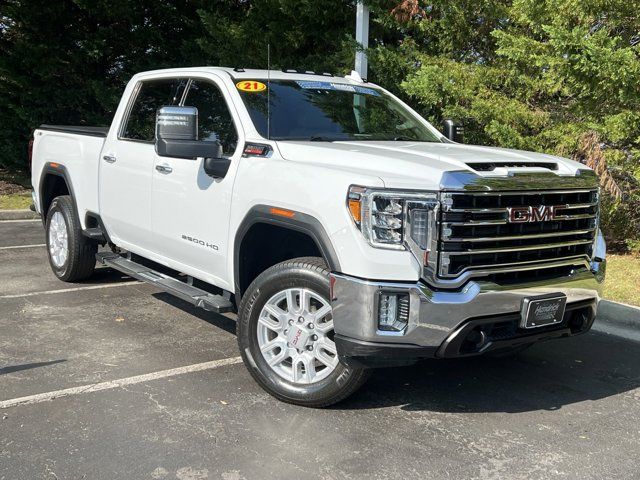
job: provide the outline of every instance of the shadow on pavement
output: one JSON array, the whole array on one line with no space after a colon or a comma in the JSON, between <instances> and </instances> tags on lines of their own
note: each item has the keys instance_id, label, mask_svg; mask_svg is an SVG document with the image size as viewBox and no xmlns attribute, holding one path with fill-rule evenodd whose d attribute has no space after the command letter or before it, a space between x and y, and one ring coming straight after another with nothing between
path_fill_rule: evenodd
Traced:
<instances>
[{"instance_id":1,"label":"shadow on pavement","mask_svg":"<svg viewBox=\"0 0 640 480\"><path fill-rule=\"evenodd\" d=\"M95 271L89 279L84 282L79 282L82 283L110 284L134 281L135 279L131 278L120 272L109 267L97 267Z\"/></svg>"},{"instance_id":2,"label":"shadow on pavement","mask_svg":"<svg viewBox=\"0 0 640 480\"><path fill-rule=\"evenodd\" d=\"M498 359L481 357L452 360L428 360L411 367L377 370L362 390L334 408L339 409L366 409L398 406L407 411L421 410L452 413L521 412L540 410L556 410L570 404L601 399L640 387L640 343L596 332L568 339L555 340L535 345L530 350L517 356Z\"/></svg>"},{"instance_id":3,"label":"shadow on pavement","mask_svg":"<svg viewBox=\"0 0 640 480\"><path fill-rule=\"evenodd\" d=\"M0 375L3 375L20 371L32 369L47 366L65 362L68 360L64 359L59 359L61 360L56 360L44 362L30 363L26 364L9 366L0 368Z\"/></svg>"},{"instance_id":4,"label":"shadow on pavement","mask_svg":"<svg viewBox=\"0 0 640 480\"><path fill-rule=\"evenodd\" d=\"M640 342L591 330L583 335L539 343L519 355L501 358L479 356L452 360L425 360L411 367L382 369L375 370L367 384L356 394L332 408L340 410L384 408L396 405L407 411L429 411L449 413L522 412L541 410L556 410L573 403L602 399L632 390L640 387ZM170 305L190 313L216 327L235 335L236 321L225 316L205 311L166 293L155 293L154 297Z\"/></svg>"},{"instance_id":5,"label":"shadow on pavement","mask_svg":"<svg viewBox=\"0 0 640 480\"><path fill-rule=\"evenodd\" d=\"M236 331L236 322L233 320L221 314L206 311L168 293L162 292L152 294L153 297L174 307L184 311L216 327L235 335Z\"/></svg>"}]
</instances>

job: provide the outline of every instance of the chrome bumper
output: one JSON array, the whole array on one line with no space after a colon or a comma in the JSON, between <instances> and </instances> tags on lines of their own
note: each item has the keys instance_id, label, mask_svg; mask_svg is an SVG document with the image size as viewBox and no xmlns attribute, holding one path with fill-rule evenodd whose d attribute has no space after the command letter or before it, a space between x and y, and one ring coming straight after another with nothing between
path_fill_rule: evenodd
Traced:
<instances>
[{"instance_id":1,"label":"chrome bumper","mask_svg":"<svg viewBox=\"0 0 640 480\"><path fill-rule=\"evenodd\" d=\"M503 286L493 283L478 281L470 281L458 290L450 291L434 290L424 283L394 283L364 280L337 273L332 274L332 302L335 333L342 341L346 340L369 346L379 343L391 347L420 347L436 356L438 349L453 337L468 322L481 318L495 318L520 314L523 298L561 292L567 296L567 308L572 305L586 303L597 306L605 270L605 260L592 264L591 270L585 269L565 277L534 283ZM383 291L408 293L410 297L410 309L408 326L403 333L378 331L377 324L379 294ZM532 331L530 337L536 337L538 332Z\"/></svg>"}]
</instances>

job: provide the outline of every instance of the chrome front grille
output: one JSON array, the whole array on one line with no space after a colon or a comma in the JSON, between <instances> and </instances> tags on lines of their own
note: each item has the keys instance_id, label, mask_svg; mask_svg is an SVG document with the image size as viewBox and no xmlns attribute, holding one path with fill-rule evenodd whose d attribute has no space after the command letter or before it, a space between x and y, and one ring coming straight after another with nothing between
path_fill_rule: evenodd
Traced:
<instances>
[{"instance_id":1,"label":"chrome front grille","mask_svg":"<svg viewBox=\"0 0 640 480\"><path fill-rule=\"evenodd\" d=\"M510 192L449 192L442 194L442 211L439 240L438 275L443 278L455 278L466 272L477 270L484 272L530 270L537 265L557 265L558 261L590 259L597 227L598 205L597 189L583 190ZM544 211L543 206L555 206L555 219L532 217L531 221L519 223L510 218L509 209L521 210L530 207Z\"/></svg>"}]
</instances>

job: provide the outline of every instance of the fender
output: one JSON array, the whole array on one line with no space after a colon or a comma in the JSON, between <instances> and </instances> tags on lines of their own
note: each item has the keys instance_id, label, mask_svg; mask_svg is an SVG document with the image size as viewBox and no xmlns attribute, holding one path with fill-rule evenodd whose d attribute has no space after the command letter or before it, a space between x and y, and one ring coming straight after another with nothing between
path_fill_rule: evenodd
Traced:
<instances>
[{"instance_id":1,"label":"fender","mask_svg":"<svg viewBox=\"0 0 640 480\"><path fill-rule=\"evenodd\" d=\"M41 217L43 224L46 224L46 219L48 211L45 211L43 203L44 195L44 184L45 178L49 175L60 177L64 180L70 195L76 215L80 218L79 211L76 203L76 199L70 177L65 166L61 164L53 162L46 162L43 167L40 176L40 181L38 189L39 193L40 210L42 214Z\"/></svg>"},{"instance_id":2,"label":"fender","mask_svg":"<svg viewBox=\"0 0 640 480\"><path fill-rule=\"evenodd\" d=\"M239 299L240 286L239 282L240 246L246 234L253 225L263 223L282 227L306 234L313 240L332 272L341 270L338 257L328 235L319 220L312 216L301 212L287 210L294 215L287 217L275 214L270 211L278 207L267 205L258 205L251 208L244 218L236 232L234 243L234 276L235 290Z\"/></svg>"}]
</instances>

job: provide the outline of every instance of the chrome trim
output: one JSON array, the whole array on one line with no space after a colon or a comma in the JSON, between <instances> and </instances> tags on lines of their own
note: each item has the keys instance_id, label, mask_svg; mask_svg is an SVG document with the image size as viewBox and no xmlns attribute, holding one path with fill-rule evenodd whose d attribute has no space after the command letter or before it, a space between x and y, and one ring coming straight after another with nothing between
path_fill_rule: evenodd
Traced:
<instances>
[{"instance_id":1,"label":"chrome trim","mask_svg":"<svg viewBox=\"0 0 640 480\"><path fill-rule=\"evenodd\" d=\"M427 255L427 265L435 270L437 266L438 257L437 253L438 243L438 220L440 208L440 204L435 195L433 198L418 200L406 200L403 214L405 225L403 234L405 242L411 252L420 265L423 265L425 260L425 253L434 253L434 255ZM411 235L412 224L409 212L411 208L421 208L428 210L428 230L427 247L425 251L414 241Z\"/></svg>"},{"instance_id":2,"label":"chrome trim","mask_svg":"<svg viewBox=\"0 0 640 480\"><path fill-rule=\"evenodd\" d=\"M469 208L455 209L451 208L447 208L445 212L452 212L457 213L461 212L466 213L505 213L507 207L502 208L481 208L477 209ZM597 201L596 203L578 204L574 204L562 205L562 207L558 207L558 210L570 209L587 208L598 206ZM547 192L536 192L536 194L544 194ZM588 190L583 192L586 193L594 191L592 190ZM493 193L492 191L491 195L498 195L498 193ZM508 193L506 192L500 192L500 195ZM561 193L559 192L548 192L549 194L554 193ZM565 193L577 193L575 192L562 192ZM513 195L517 195L520 193L513 193ZM524 193L525 196L529 193Z\"/></svg>"},{"instance_id":3,"label":"chrome trim","mask_svg":"<svg viewBox=\"0 0 640 480\"><path fill-rule=\"evenodd\" d=\"M560 175L552 171L530 173L520 172L511 172L506 176L485 176L466 170L446 172L442 176L440 186L442 190L473 191L506 191L531 190L597 188L598 184L597 176L592 170L584 169L578 169L575 175Z\"/></svg>"},{"instance_id":4,"label":"chrome trim","mask_svg":"<svg viewBox=\"0 0 640 480\"><path fill-rule=\"evenodd\" d=\"M542 190L522 191L511 188L493 191L447 191L443 192L443 196L450 197L457 195L490 196L515 195L533 195L556 194L592 193L597 190L597 185L595 185L591 188L584 188L572 189L566 187Z\"/></svg>"},{"instance_id":5,"label":"chrome trim","mask_svg":"<svg viewBox=\"0 0 640 480\"><path fill-rule=\"evenodd\" d=\"M494 274L501 273L506 273L536 270L543 268L552 268L566 266L574 266L589 269L591 265L588 258L582 254L582 256L566 257L561 260L553 261L549 261L545 260L536 262L503 264L502 267L494 268L488 268L488 266L481 266L474 270L466 269L456 276L450 277L439 277L432 271L425 268L422 276L425 282L435 287L442 288L458 288L463 285L472 278L483 277Z\"/></svg>"},{"instance_id":6,"label":"chrome trim","mask_svg":"<svg viewBox=\"0 0 640 480\"><path fill-rule=\"evenodd\" d=\"M437 269L425 269L423 277L431 284L441 286L449 285L445 279L454 280L454 284L461 285L465 279L498 273L524 271L558 265L557 260L564 262L568 261L569 265L582 262L586 267L591 259L588 252L566 256L554 261L550 259L518 262L500 263L499 257L492 265L466 266L459 272L449 274L449 259L458 256L481 254L499 254L503 252L532 251L543 249L561 248L565 246L586 245L592 243L596 225L591 223L575 230L542 232L519 235L514 234L489 236L475 238L466 232L456 232L458 236L452 237L454 227L473 227L510 225L506 217L508 207L475 208L470 207L454 208L456 198L493 197L503 196L512 198L523 197L522 201L526 203L526 196L537 195L573 195L577 201L576 194L589 194L589 202L571 203L564 199L563 206L559 210L597 207L598 190L595 186L589 189L554 189L519 191L511 189L498 191L450 191L441 193L442 212L440 226L440 241L448 243L463 243L465 248L460 248L454 251L443 251L444 246L439 246L438 256L439 260ZM557 238L558 240L536 245L508 245L503 247L474 249L480 243L538 239ZM449 221L450 214L461 213L498 215L505 218L466 219L461 221ZM557 216L554 221L593 219L597 222L598 210L593 213L584 213L561 215ZM571 238L579 235L589 235L590 238ZM496 198L495 204L500 204Z\"/></svg>"},{"instance_id":7,"label":"chrome trim","mask_svg":"<svg viewBox=\"0 0 640 480\"><path fill-rule=\"evenodd\" d=\"M331 273L333 286L332 303L335 334L354 339L370 342L397 343L438 347L462 324L468 319L486 316L508 314L521 312L522 299L551 293L562 293L566 295L568 304L588 300L598 301L601 286L596 275L588 269L581 269L568 276L535 282L515 285L500 285L489 282L470 281L455 291L434 290L423 282L377 282L335 273ZM380 291L394 291L408 293L410 297L409 323L403 336L378 335L377 323L376 297Z\"/></svg>"},{"instance_id":8,"label":"chrome trim","mask_svg":"<svg viewBox=\"0 0 640 480\"><path fill-rule=\"evenodd\" d=\"M577 241L557 243L532 245L526 246L516 246L510 247L479 250L451 251L442 251L441 255L449 257L450 256L475 255L476 254L487 254L518 251L528 251L540 249L547 249L578 245L589 244L593 243L593 239L577 240ZM497 239L498 241L502 239Z\"/></svg>"},{"instance_id":9,"label":"chrome trim","mask_svg":"<svg viewBox=\"0 0 640 480\"><path fill-rule=\"evenodd\" d=\"M606 243L603 235L600 229L598 228L595 241L594 252L593 256L595 261L601 261L605 260L606 256Z\"/></svg>"},{"instance_id":10,"label":"chrome trim","mask_svg":"<svg viewBox=\"0 0 640 480\"><path fill-rule=\"evenodd\" d=\"M543 238L558 237L572 235L581 235L594 232L596 228L591 229L577 230L558 232L535 234L531 234L508 236L486 237L450 237L443 234L441 239L451 242L486 242L491 241L514 240L526 239Z\"/></svg>"},{"instance_id":11,"label":"chrome trim","mask_svg":"<svg viewBox=\"0 0 640 480\"><path fill-rule=\"evenodd\" d=\"M442 225L448 227L453 225L456 226L473 226L492 225L508 224L507 223L506 219L501 220L497 219L495 220L481 220L462 222L442 222ZM506 214L506 209L505 212Z\"/></svg>"},{"instance_id":12,"label":"chrome trim","mask_svg":"<svg viewBox=\"0 0 640 480\"><path fill-rule=\"evenodd\" d=\"M466 273L472 274L467 278L485 276L496 273L507 273L537 270L543 268L551 268L555 267L580 264L580 260L583 260L582 265L586 267L590 265L588 256L583 254L565 257L559 262L550 262L548 259L535 261L503 263L496 267L495 264L491 265L483 265L471 267L466 267L456 274L450 274L446 275L441 273L443 278L458 278Z\"/></svg>"},{"instance_id":13,"label":"chrome trim","mask_svg":"<svg viewBox=\"0 0 640 480\"><path fill-rule=\"evenodd\" d=\"M448 226L452 225L457 226L472 226L493 225L510 224L507 219L499 220L482 220L462 222L443 222L443 224ZM557 216L552 220L548 221L560 221L575 220L592 218L596 218L598 214L578 214L573 216L567 215ZM506 214L506 208L505 211Z\"/></svg>"},{"instance_id":14,"label":"chrome trim","mask_svg":"<svg viewBox=\"0 0 640 480\"><path fill-rule=\"evenodd\" d=\"M575 204L568 204L560 206L556 206L558 210L573 209L588 208L595 207L599 206L597 202L593 203ZM596 191L591 191L594 192Z\"/></svg>"}]
</instances>

